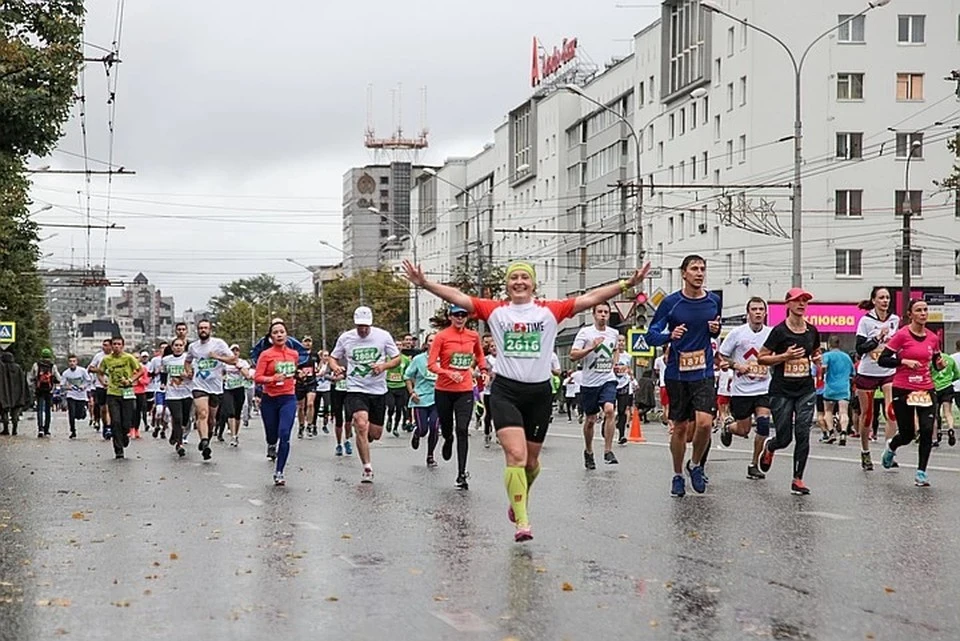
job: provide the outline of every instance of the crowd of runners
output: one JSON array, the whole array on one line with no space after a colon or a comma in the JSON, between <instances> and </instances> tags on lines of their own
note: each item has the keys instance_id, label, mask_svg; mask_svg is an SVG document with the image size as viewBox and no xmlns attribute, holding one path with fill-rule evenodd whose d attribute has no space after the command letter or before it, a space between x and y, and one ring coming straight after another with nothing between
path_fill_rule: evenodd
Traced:
<instances>
[{"instance_id":1,"label":"crowd of runners","mask_svg":"<svg viewBox=\"0 0 960 641\"><path fill-rule=\"evenodd\" d=\"M481 299L428 279L417 265L403 263L408 280L447 302L447 327L424 337L420 350L410 334L399 341L375 324L371 308L362 305L353 312L354 328L339 336L331 352L315 349L311 337L293 338L282 318L273 319L265 335L243 359L239 347L214 336L211 321L201 320L191 341L186 323L177 324L175 338L134 356L119 335L103 342L102 349L83 367L72 354L65 369L59 372L48 349L30 371L10 376L9 358L0 363L0 418L3 434L17 431L17 411L8 411L11 379L23 378L37 405L37 437L49 437L51 407L65 405L71 439L84 421L112 443L115 456L122 459L131 439L152 438L168 443L175 457L185 457L194 442L204 461L213 457L213 441L239 448L241 430L259 413L275 485L284 485L292 438L309 439L334 431L334 456L359 456L362 483L374 482L371 444L388 435L409 434L411 449L424 451L426 466L437 467L436 448L445 462L456 454L456 488L469 489L469 429L474 424L483 429L485 448L497 442L506 459L503 479L516 541L532 539L528 496L540 472L540 453L559 399L560 410L582 422L584 468L595 470L594 440L599 427L605 465L618 465L613 442L626 443L625 428L635 405L643 416L659 402L670 435L671 495L683 497L688 479L694 492L705 493L709 480L705 468L715 431L722 447L754 433L747 479L764 480L778 452L793 445L791 493L810 494L804 479L812 430L820 427L820 443L845 445L848 437L859 436L861 467L873 471L870 446L882 427L886 446L879 463L894 468L900 447L918 442L917 487L930 485L927 468L931 452L944 437L955 445L952 402L960 406L960 354L948 355L929 328L927 303L913 300L902 320L892 310L890 291L876 286L864 304L853 353L842 351L839 336L822 336L804 317L813 294L795 287L785 294L786 319L772 328L767 323L767 301L755 296L745 304L745 324L723 333L721 300L705 288L706 260L691 254L681 263L682 288L661 301L645 336L648 345L663 348L651 371L638 378L620 332L609 326L611 297L632 295L645 278L649 265L627 278L562 301L539 300L534 266L518 261L507 267L505 300ZM589 310L594 322L579 329L567 356L576 369L561 373L555 346L562 321ZM468 326L472 318L483 322L483 335Z\"/></svg>"}]
</instances>

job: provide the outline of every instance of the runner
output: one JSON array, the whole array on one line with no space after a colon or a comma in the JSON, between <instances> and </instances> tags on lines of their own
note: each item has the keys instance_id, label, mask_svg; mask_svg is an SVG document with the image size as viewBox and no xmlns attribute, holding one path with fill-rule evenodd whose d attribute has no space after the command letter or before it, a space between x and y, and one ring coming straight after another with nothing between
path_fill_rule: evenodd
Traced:
<instances>
[{"instance_id":1,"label":"runner","mask_svg":"<svg viewBox=\"0 0 960 641\"><path fill-rule=\"evenodd\" d=\"M954 401L958 408L960 408L960 379L953 384L954 392ZM960 339L958 339L955 344L956 352L950 355L960 370Z\"/></svg>"},{"instance_id":2,"label":"runner","mask_svg":"<svg viewBox=\"0 0 960 641\"><path fill-rule=\"evenodd\" d=\"M614 371L617 383L616 394L616 428L619 436L618 443L624 446L627 442L626 429L633 403L635 384L633 373L633 359L626 351L626 338L620 334L618 338L614 362Z\"/></svg>"},{"instance_id":3,"label":"runner","mask_svg":"<svg viewBox=\"0 0 960 641\"><path fill-rule=\"evenodd\" d=\"M809 495L810 491L803 482L803 475L809 452L809 437L812 426L816 392L811 370L813 364L821 365L820 334L816 327L806 322L804 317L808 303L814 296L801 288L791 288L785 297L787 312L787 318L772 329L757 359L758 363L773 368L769 391L774 422L775 436L766 439L759 462L760 471L767 473L771 467L775 451L789 446L795 434L796 442L794 450L791 492L796 495Z\"/></svg>"},{"instance_id":4,"label":"runner","mask_svg":"<svg viewBox=\"0 0 960 641\"><path fill-rule=\"evenodd\" d=\"M157 438L162 428L165 433L165 418L163 389L161 381L162 373L162 358L168 342L162 340L146 368L150 376L150 382L147 388L147 398L150 416L148 426L153 432L153 437Z\"/></svg>"},{"instance_id":5,"label":"runner","mask_svg":"<svg viewBox=\"0 0 960 641\"><path fill-rule=\"evenodd\" d=\"M458 464L457 489L467 490L469 474L466 469L469 443L469 428L474 405L473 374L474 367L482 371L487 369L478 333L466 327L468 313L465 308L454 304L446 311L450 325L436 335L429 350L427 365L429 371L437 375L435 386L435 404L443 441L441 453L445 462L452 457L455 433Z\"/></svg>"},{"instance_id":6,"label":"runner","mask_svg":"<svg viewBox=\"0 0 960 641\"><path fill-rule=\"evenodd\" d=\"M333 374L332 368L328 374L332 383L330 408L334 423L335 438L337 442L335 450L335 456L352 455L353 451L351 439L353 432L353 421L345 421L344 403L346 399L347 385L345 370L341 370L340 374Z\"/></svg>"},{"instance_id":7,"label":"runner","mask_svg":"<svg viewBox=\"0 0 960 641\"><path fill-rule=\"evenodd\" d=\"M673 434L673 425L669 418L669 396L667 391L665 379L666 369L666 363L669 353L669 343L664 345L661 355L656 358L654 362L653 369L658 381L658 394L662 413L661 424L668 426L668 434Z\"/></svg>"},{"instance_id":8,"label":"runner","mask_svg":"<svg viewBox=\"0 0 960 641\"><path fill-rule=\"evenodd\" d=\"M539 457L552 413L551 365L559 323L618 294L624 294L643 281L650 265L635 272L630 279L602 286L578 297L560 301L535 301L536 273L532 265L522 262L512 263L505 271L507 301L472 298L452 287L429 281L420 267L404 261L404 270L410 282L455 305L462 307L487 323L494 337L498 354L490 404L494 423L506 460L504 482L511 505L508 517L516 524L515 541L520 542L533 539L527 511L529 491L540 471Z\"/></svg>"},{"instance_id":9,"label":"runner","mask_svg":"<svg viewBox=\"0 0 960 641\"><path fill-rule=\"evenodd\" d=\"M828 339L828 351L823 355L821 371L823 372L824 390L822 395L824 404L824 419L832 436L835 421L834 416L839 415L839 446L845 446L849 419L849 405L851 381L855 371L853 363L848 354L840 350L840 337L832 334Z\"/></svg>"},{"instance_id":10,"label":"runner","mask_svg":"<svg viewBox=\"0 0 960 641\"><path fill-rule=\"evenodd\" d=\"M110 428L116 459L124 459L124 450L129 444L129 430L135 421L136 403L134 385L142 370L142 364L131 354L124 351L125 340L121 337L116 335L111 341L112 352L101 360L100 367L106 376L107 382L106 394L110 417L112 421Z\"/></svg>"},{"instance_id":11,"label":"runner","mask_svg":"<svg viewBox=\"0 0 960 641\"><path fill-rule=\"evenodd\" d=\"M945 421L947 427L948 444L952 447L957 443L954 429L953 402L955 397L954 386L955 382L960 380L960 369L952 356L947 354L941 354L944 364L942 369L933 368L931 372L935 388L936 399L935 400L937 431L934 445L938 446L942 439L942 429Z\"/></svg>"},{"instance_id":12,"label":"runner","mask_svg":"<svg viewBox=\"0 0 960 641\"><path fill-rule=\"evenodd\" d=\"M404 374L412 359L402 353L402 344L398 344L397 347L401 354L400 363L395 367L388 370L386 376L388 395L386 399L387 403L387 420L386 425L387 431L398 437L401 425L406 430L408 424L407 420L409 397L404 379ZM412 336L408 344L412 347Z\"/></svg>"},{"instance_id":13,"label":"runner","mask_svg":"<svg viewBox=\"0 0 960 641\"><path fill-rule=\"evenodd\" d=\"M106 379L101 366L103 358L112 351L112 344L111 339L103 339L102 344L102 350L94 355L88 366L88 372L94 375L94 416L99 420L102 431L102 439L107 440L111 439L109 409L107 405Z\"/></svg>"},{"instance_id":14,"label":"runner","mask_svg":"<svg viewBox=\"0 0 960 641\"><path fill-rule=\"evenodd\" d=\"M69 439L76 439L76 421L85 418L87 409L87 392L92 383L92 379L86 370L78 367L78 358L72 354L68 356L68 368L62 373L61 380L67 401L69 429L70 430Z\"/></svg>"},{"instance_id":15,"label":"runner","mask_svg":"<svg viewBox=\"0 0 960 641\"><path fill-rule=\"evenodd\" d=\"M331 369L337 376L345 371L347 392L344 402L345 418L353 423L356 433L357 448L363 467L361 483L372 483L374 476L371 462L370 442L378 440L382 436L387 392L385 372L400 362L400 354L393 339L387 331L372 326L373 314L369 307L361 306L354 311L355 329L346 332L340 336L328 360ZM341 366L339 359L345 359L346 368Z\"/></svg>"},{"instance_id":16,"label":"runner","mask_svg":"<svg viewBox=\"0 0 960 641\"><path fill-rule=\"evenodd\" d=\"M147 415L148 410L147 403L147 389L150 382L150 375L148 369L148 365L150 361L150 355L147 351L142 351L139 356L141 368L139 375L134 380L135 405L134 420L131 426L131 436L135 439L140 439L140 427L142 422L144 428L148 428Z\"/></svg>"},{"instance_id":17,"label":"runner","mask_svg":"<svg viewBox=\"0 0 960 641\"><path fill-rule=\"evenodd\" d=\"M221 339L212 336L212 326L210 320L202 319L197 324L198 340L191 342L187 350L186 362L191 364L194 375L192 392L196 413L196 426L200 436L198 448L202 453L204 460L209 460L211 456L210 441L211 429L216 426L216 416L223 393L223 374L225 365L235 365L239 358L231 352L227 344Z\"/></svg>"},{"instance_id":18,"label":"runner","mask_svg":"<svg viewBox=\"0 0 960 641\"><path fill-rule=\"evenodd\" d=\"M268 445L277 445L276 467L273 477L275 486L285 486L284 472L290 449L290 437L297 414L298 403L295 391L295 379L303 378L298 367L299 352L287 346L287 330L283 322L275 322L270 325L269 334L273 341L273 346L261 352L258 358L254 382L263 385L263 396L261 404L261 415Z\"/></svg>"},{"instance_id":19,"label":"runner","mask_svg":"<svg viewBox=\"0 0 960 641\"><path fill-rule=\"evenodd\" d=\"M327 361L329 354L326 350L320 350L317 354L320 367L317 376L317 380L316 397L314 407L314 415L311 423L316 427L318 418L322 418L322 432L329 435L329 429L328 424L331 411L331 393L332 383L329 377L329 367ZM314 435L318 434L314 429Z\"/></svg>"},{"instance_id":20,"label":"runner","mask_svg":"<svg viewBox=\"0 0 960 641\"><path fill-rule=\"evenodd\" d=\"M170 415L171 433L169 442L175 449L178 455L182 458L186 454L183 442L185 425L188 425L191 416L193 403L192 389L193 383L193 371L191 365L187 363L185 351L186 339L177 337L169 344L171 354L162 357L161 370L166 381L165 403Z\"/></svg>"},{"instance_id":21,"label":"runner","mask_svg":"<svg viewBox=\"0 0 960 641\"><path fill-rule=\"evenodd\" d=\"M731 387L730 410L734 423L724 425L721 429L721 444L730 448L733 434L748 439L754 418L756 422L756 430L751 461L747 468L747 479L762 480L766 475L758 468L758 461L765 439L770 435L771 417L769 391L770 377L768 367L758 363L757 358L772 329L766 325L767 313L766 301L758 297L752 297L746 305L747 323L731 330L718 349L723 361L722 367L730 367L735 374Z\"/></svg>"},{"instance_id":22,"label":"runner","mask_svg":"<svg viewBox=\"0 0 960 641\"><path fill-rule=\"evenodd\" d=\"M437 466L434 456L434 452L439 439L438 419L435 401L435 383L438 376L427 368L428 353L434 340L435 334L431 333L425 337L425 347L427 351L415 355L411 360L404 374L410 398L410 403L416 425L411 438L411 446L414 450L418 449L422 438L426 436L427 440L426 467L432 468Z\"/></svg>"},{"instance_id":23,"label":"runner","mask_svg":"<svg viewBox=\"0 0 960 641\"><path fill-rule=\"evenodd\" d=\"M27 377L20 365L16 362L12 353L0 350L0 424L2 428L0 434L17 436L21 411L30 403L30 393Z\"/></svg>"},{"instance_id":24,"label":"runner","mask_svg":"<svg viewBox=\"0 0 960 641\"><path fill-rule=\"evenodd\" d=\"M717 416L716 423L718 428L722 430L734 422L730 410L730 405L732 393L732 386L734 379L734 371L728 368L717 368Z\"/></svg>"},{"instance_id":25,"label":"runner","mask_svg":"<svg viewBox=\"0 0 960 641\"><path fill-rule=\"evenodd\" d=\"M688 468L693 489L698 493L705 493L706 485L702 464L710 441L712 424L716 413L716 397L714 375L714 356L711 339L719 335L722 310L719 298L704 288L706 261L698 255L687 255L681 263L682 289L666 297L658 307L646 336L647 344L652 346L671 345L666 354L664 380L670 402L669 419L673 421L671 444L674 474L671 486L671 495L677 497L685 496L685 480L682 473L687 441L693 440L692 464Z\"/></svg>"},{"instance_id":26,"label":"runner","mask_svg":"<svg viewBox=\"0 0 960 641\"><path fill-rule=\"evenodd\" d=\"M42 438L50 435L51 412L53 404L52 398L55 387L60 386L60 374L53 360L53 352L48 348L42 348L41 357L32 367L28 379L33 389L37 412L38 438Z\"/></svg>"},{"instance_id":27,"label":"runner","mask_svg":"<svg viewBox=\"0 0 960 641\"><path fill-rule=\"evenodd\" d=\"M896 369L892 383L892 403L897 421L898 431L885 450L881 462L885 469L891 468L898 448L913 441L919 431L919 452L915 483L916 487L930 487L926 470L931 450L936 408L934 404L934 385L931 375L931 367L941 370L946 366L940 354L939 340L936 334L926 328L928 317L928 306L924 300L911 300L907 309L910 323L896 332L886 343L877 363L881 367Z\"/></svg>"},{"instance_id":28,"label":"runner","mask_svg":"<svg viewBox=\"0 0 960 641\"><path fill-rule=\"evenodd\" d=\"M224 386L223 405L221 412L229 427L231 435L230 447L239 447L239 437L240 423L247 394L247 383L254 378L248 362L240 357L240 349L238 344L232 344L229 349L237 358L236 364L225 365L224 374Z\"/></svg>"},{"instance_id":29,"label":"runner","mask_svg":"<svg viewBox=\"0 0 960 641\"><path fill-rule=\"evenodd\" d=\"M316 397L317 375L320 365L317 357L312 350L313 342L311 336L305 336L301 343L308 353L305 358L298 358L295 388L296 402L297 400L298 440L303 438L305 429L309 437L317 436L314 410Z\"/></svg>"},{"instance_id":30,"label":"runner","mask_svg":"<svg viewBox=\"0 0 960 641\"><path fill-rule=\"evenodd\" d=\"M864 470L874 470L870 454L871 427L874 421L874 397L875 391L881 390L884 398L883 414L886 421L885 438L888 442L896 433L896 426L890 411L894 370L880 366L878 359L886 342L899 328L900 318L890 311L891 295L885 287L874 286L871 291L870 299L860 303L859 308L870 311L859 320L856 336L856 352L862 356L854 382L857 390L861 412L860 432L861 442L861 465Z\"/></svg>"},{"instance_id":31,"label":"runner","mask_svg":"<svg viewBox=\"0 0 960 641\"><path fill-rule=\"evenodd\" d=\"M619 355L617 349L620 336L617 331L607 325L611 310L609 303L604 301L594 305L592 312L594 325L581 327L574 339L569 355L571 361L581 364L583 375L580 393L582 410L586 418L582 429L585 447L583 454L585 469L590 470L596 469L593 445L595 424L599 413L603 412L601 431L604 443L604 460L606 464L619 464L612 450L617 408L618 378L614 372L614 365Z\"/></svg>"},{"instance_id":32,"label":"runner","mask_svg":"<svg viewBox=\"0 0 960 641\"><path fill-rule=\"evenodd\" d=\"M581 385L579 379L573 375L580 370L569 370L564 377L563 383L565 399L565 408L568 418L568 422L572 422L574 412L580 417L580 403Z\"/></svg>"},{"instance_id":33,"label":"runner","mask_svg":"<svg viewBox=\"0 0 960 641\"><path fill-rule=\"evenodd\" d=\"M484 347L485 360L487 365L487 369L482 374L484 381L483 399L484 409L483 425L484 429L484 448L490 448L493 436L493 418L490 405L490 401L493 379L495 378L494 369L497 358L497 348L490 335L487 335L490 339ZM579 405L577 410L579 413Z\"/></svg>"}]
</instances>

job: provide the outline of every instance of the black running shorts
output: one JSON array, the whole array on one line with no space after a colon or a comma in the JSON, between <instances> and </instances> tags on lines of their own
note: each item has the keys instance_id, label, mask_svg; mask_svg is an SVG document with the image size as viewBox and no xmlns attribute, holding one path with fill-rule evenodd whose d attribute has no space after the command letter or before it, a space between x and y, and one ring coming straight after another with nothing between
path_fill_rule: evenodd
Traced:
<instances>
[{"instance_id":1,"label":"black running shorts","mask_svg":"<svg viewBox=\"0 0 960 641\"><path fill-rule=\"evenodd\" d=\"M527 442L543 443L545 438L552 413L553 394L550 382L534 383L518 382L498 375L494 379L491 390L490 401L490 411L495 429L499 430L505 427L524 427Z\"/></svg>"}]
</instances>

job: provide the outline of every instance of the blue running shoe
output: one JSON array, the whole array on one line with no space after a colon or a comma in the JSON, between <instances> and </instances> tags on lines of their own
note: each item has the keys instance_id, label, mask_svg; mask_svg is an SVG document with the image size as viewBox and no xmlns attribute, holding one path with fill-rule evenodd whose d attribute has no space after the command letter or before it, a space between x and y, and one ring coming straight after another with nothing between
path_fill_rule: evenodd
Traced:
<instances>
[{"instance_id":1,"label":"blue running shoe","mask_svg":"<svg viewBox=\"0 0 960 641\"><path fill-rule=\"evenodd\" d=\"M112 438L112 431L109 429L105 429L103 432L103 440L111 440Z\"/></svg>"},{"instance_id":2,"label":"blue running shoe","mask_svg":"<svg viewBox=\"0 0 960 641\"><path fill-rule=\"evenodd\" d=\"M706 489L706 483L702 466L697 465L692 467L689 471L691 480L691 484L695 492L702 494Z\"/></svg>"},{"instance_id":3,"label":"blue running shoe","mask_svg":"<svg viewBox=\"0 0 960 641\"><path fill-rule=\"evenodd\" d=\"M343 447L340 443L336 445L335 454L337 456L342 456L343 454Z\"/></svg>"},{"instance_id":4,"label":"blue running shoe","mask_svg":"<svg viewBox=\"0 0 960 641\"><path fill-rule=\"evenodd\" d=\"M887 448L883 452L881 460L882 465L885 469L889 469L894 466L894 462L895 453L891 449Z\"/></svg>"},{"instance_id":5,"label":"blue running shoe","mask_svg":"<svg viewBox=\"0 0 960 641\"><path fill-rule=\"evenodd\" d=\"M917 470L915 477L915 485L918 487L930 487L930 483L926 472L922 470Z\"/></svg>"},{"instance_id":6,"label":"blue running shoe","mask_svg":"<svg viewBox=\"0 0 960 641\"><path fill-rule=\"evenodd\" d=\"M352 455L353 451L353 447L350 441L346 440L344 443L344 451L347 456Z\"/></svg>"},{"instance_id":7,"label":"blue running shoe","mask_svg":"<svg viewBox=\"0 0 960 641\"><path fill-rule=\"evenodd\" d=\"M671 496L676 497L681 497L685 496L685 480L683 476L678 474L673 477L671 492Z\"/></svg>"}]
</instances>

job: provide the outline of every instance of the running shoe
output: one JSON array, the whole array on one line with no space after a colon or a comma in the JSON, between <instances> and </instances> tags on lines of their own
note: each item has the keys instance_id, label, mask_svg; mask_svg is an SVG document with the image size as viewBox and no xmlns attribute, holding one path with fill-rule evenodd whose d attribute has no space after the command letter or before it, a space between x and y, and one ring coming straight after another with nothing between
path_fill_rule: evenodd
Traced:
<instances>
[{"instance_id":1,"label":"running shoe","mask_svg":"<svg viewBox=\"0 0 960 641\"><path fill-rule=\"evenodd\" d=\"M747 469L747 478L753 480L762 480L766 478L765 474L759 470L757 466L753 465L749 465Z\"/></svg>"},{"instance_id":2,"label":"running shoe","mask_svg":"<svg viewBox=\"0 0 960 641\"><path fill-rule=\"evenodd\" d=\"M275 486L285 486L285 478L283 472L274 472L273 478Z\"/></svg>"},{"instance_id":3,"label":"running shoe","mask_svg":"<svg viewBox=\"0 0 960 641\"><path fill-rule=\"evenodd\" d=\"M368 484L373 483L374 475L372 468L368 467L365 467L362 472L361 483Z\"/></svg>"},{"instance_id":4,"label":"running shoe","mask_svg":"<svg viewBox=\"0 0 960 641\"><path fill-rule=\"evenodd\" d=\"M762 453L759 459L759 467L762 472L768 473L772 465L774 454L768 448L769 445L772 439L771 437L767 437L764 442Z\"/></svg>"},{"instance_id":5,"label":"running shoe","mask_svg":"<svg viewBox=\"0 0 960 641\"><path fill-rule=\"evenodd\" d=\"M433 456L428 456L426 460L426 466L429 468L436 468L438 465L436 461Z\"/></svg>"},{"instance_id":6,"label":"running shoe","mask_svg":"<svg viewBox=\"0 0 960 641\"><path fill-rule=\"evenodd\" d=\"M861 452L861 466L863 470L868 471L873 471L874 468L870 452Z\"/></svg>"},{"instance_id":7,"label":"running shoe","mask_svg":"<svg viewBox=\"0 0 960 641\"><path fill-rule=\"evenodd\" d=\"M69 436L70 439L74 439L78 436L77 435L75 430L71 430Z\"/></svg>"},{"instance_id":8,"label":"running shoe","mask_svg":"<svg viewBox=\"0 0 960 641\"><path fill-rule=\"evenodd\" d=\"M420 442L420 436L415 433L414 433L411 438L411 445L412 449L416 450L419 448Z\"/></svg>"},{"instance_id":9,"label":"running shoe","mask_svg":"<svg viewBox=\"0 0 960 641\"><path fill-rule=\"evenodd\" d=\"M725 423L722 427L720 436L721 444L725 447L730 447L732 443L733 432L729 429L729 424Z\"/></svg>"},{"instance_id":10,"label":"running shoe","mask_svg":"<svg viewBox=\"0 0 960 641\"><path fill-rule=\"evenodd\" d=\"M130 439L129 433L123 433L121 437L121 443L123 448L129 447Z\"/></svg>"},{"instance_id":11,"label":"running shoe","mask_svg":"<svg viewBox=\"0 0 960 641\"><path fill-rule=\"evenodd\" d=\"M922 470L917 470L915 476L915 486L920 487L930 487L930 483L926 472Z\"/></svg>"},{"instance_id":12,"label":"running shoe","mask_svg":"<svg viewBox=\"0 0 960 641\"><path fill-rule=\"evenodd\" d=\"M533 536L530 527L521 527L516 530L515 535L515 542L519 543L528 541L533 539Z\"/></svg>"},{"instance_id":13,"label":"running shoe","mask_svg":"<svg viewBox=\"0 0 960 641\"><path fill-rule=\"evenodd\" d=\"M322 427L322 431L324 435L329 434L329 429L326 423Z\"/></svg>"},{"instance_id":14,"label":"running shoe","mask_svg":"<svg viewBox=\"0 0 960 641\"><path fill-rule=\"evenodd\" d=\"M225 440L222 433L218 431L217 436L217 441L220 442L225 442ZM139 439L139 435L135 437Z\"/></svg>"},{"instance_id":15,"label":"running shoe","mask_svg":"<svg viewBox=\"0 0 960 641\"><path fill-rule=\"evenodd\" d=\"M795 495L801 496L805 496L810 494L810 489L806 487L802 479L793 479L791 486L791 493Z\"/></svg>"},{"instance_id":16,"label":"running shoe","mask_svg":"<svg viewBox=\"0 0 960 641\"><path fill-rule=\"evenodd\" d=\"M231 437L230 446L235 448L238 447L239 443L239 436L235 435Z\"/></svg>"},{"instance_id":17,"label":"running shoe","mask_svg":"<svg viewBox=\"0 0 960 641\"><path fill-rule=\"evenodd\" d=\"M397 426L394 426L392 430L392 434L396 437L398 438L399 436L399 431Z\"/></svg>"},{"instance_id":18,"label":"running shoe","mask_svg":"<svg viewBox=\"0 0 960 641\"><path fill-rule=\"evenodd\" d=\"M179 457L183 457L186 455L186 451L182 444L177 446L176 451Z\"/></svg>"},{"instance_id":19,"label":"running shoe","mask_svg":"<svg viewBox=\"0 0 960 641\"><path fill-rule=\"evenodd\" d=\"M492 436L489 434L485 434L484 439L484 447L488 449L491 447Z\"/></svg>"},{"instance_id":20,"label":"running shoe","mask_svg":"<svg viewBox=\"0 0 960 641\"><path fill-rule=\"evenodd\" d=\"M266 457L273 462L277 457L277 448L276 444L268 444L267 449Z\"/></svg>"},{"instance_id":21,"label":"running shoe","mask_svg":"<svg viewBox=\"0 0 960 641\"><path fill-rule=\"evenodd\" d=\"M685 496L685 480L683 476L678 474L673 477L671 489L671 496L676 497L681 497Z\"/></svg>"},{"instance_id":22,"label":"running shoe","mask_svg":"<svg viewBox=\"0 0 960 641\"><path fill-rule=\"evenodd\" d=\"M591 452L584 451L584 465L587 470L595 470L596 468L594 454Z\"/></svg>"},{"instance_id":23,"label":"running shoe","mask_svg":"<svg viewBox=\"0 0 960 641\"><path fill-rule=\"evenodd\" d=\"M39 432L38 430L37 438L41 438L40 439L44 438L44 433L41 429Z\"/></svg>"},{"instance_id":24,"label":"running shoe","mask_svg":"<svg viewBox=\"0 0 960 641\"><path fill-rule=\"evenodd\" d=\"M112 431L109 429L107 429L103 431L103 438L104 440L108 440L112 439Z\"/></svg>"},{"instance_id":25,"label":"running shoe","mask_svg":"<svg viewBox=\"0 0 960 641\"><path fill-rule=\"evenodd\" d=\"M948 445L952 447L956 445L957 440L953 429L949 429L948 432Z\"/></svg>"},{"instance_id":26,"label":"running shoe","mask_svg":"<svg viewBox=\"0 0 960 641\"><path fill-rule=\"evenodd\" d=\"M343 454L343 447L341 444L337 444L335 450L335 456L342 456Z\"/></svg>"},{"instance_id":27,"label":"running shoe","mask_svg":"<svg viewBox=\"0 0 960 641\"><path fill-rule=\"evenodd\" d=\"M702 466L697 465L689 468L689 472L691 480L691 484L695 492L702 494L706 491L706 481L704 475Z\"/></svg>"},{"instance_id":28,"label":"running shoe","mask_svg":"<svg viewBox=\"0 0 960 641\"><path fill-rule=\"evenodd\" d=\"M449 437L445 435L443 437L442 451L441 453L443 460L448 461L452 458L453 449L454 441L452 434Z\"/></svg>"},{"instance_id":29,"label":"running shoe","mask_svg":"<svg viewBox=\"0 0 960 641\"><path fill-rule=\"evenodd\" d=\"M162 429L160 434L160 438L162 439L166 439L165 429Z\"/></svg>"},{"instance_id":30,"label":"running shoe","mask_svg":"<svg viewBox=\"0 0 960 641\"><path fill-rule=\"evenodd\" d=\"M838 441L838 446L846 446L846 434L842 432L841 431Z\"/></svg>"},{"instance_id":31,"label":"running shoe","mask_svg":"<svg viewBox=\"0 0 960 641\"><path fill-rule=\"evenodd\" d=\"M619 462L613 452L609 451L610 452L605 452L604 456L604 460L605 464L612 465L618 464Z\"/></svg>"},{"instance_id":32,"label":"running shoe","mask_svg":"<svg viewBox=\"0 0 960 641\"><path fill-rule=\"evenodd\" d=\"M624 445L628 442L626 437L625 436L621 436L618 440L618 444L620 445Z\"/></svg>"},{"instance_id":33,"label":"running shoe","mask_svg":"<svg viewBox=\"0 0 960 641\"><path fill-rule=\"evenodd\" d=\"M183 434L182 442L185 445L189 444L189 432Z\"/></svg>"},{"instance_id":34,"label":"running shoe","mask_svg":"<svg viewBox=\"0 0 960 641\"><path fill-rule=\"evenodd\" d=\"M889 469L893 467L895 462L895 454L889 447L884 450L881 460L882 465L885 469Z\"/></svg>"},{"instance_id":35,"label":"running shoe","mask_svg":"<svg viewBox=\"0 0 960 641\"><path fill-rule=\"evenodd\" d=\"M115 458L118 459L124 459L125 457L124 452L121 450L115 450Z\"/></svg>"},{"instance_id":36,"label":"running shoe","mask_svg":"<svg viewBox=\"0 0 960 641\"><path fill-rule=\"evenodd\" d=\"M211 457L211 449L209 445L209 439L201 439L200 443L198 444L198 448L201 452L204 460L209 460Z\"/></svg>"},{"instance_id":37,"label":"running shoe","mask_svg":"<svg viewBox=\"0 0 960 641\"><path fill-rule=\"evenodd\" d=\"M160 430L160 428L159 427L155 427L153 430L152 434L153 438L158 438Z\"/></svg>"},{"instance_id":38,"label":"running shoe","mask_svg":"<svg viewBox=\"0 0 960 641\"><path fill-rule=\"evenodd\" d=\"M299 439L303 439L304 435L304 427L301 425L298 429L297 438Z\"/></svg>"},{"instance_id":39,"label":"running shoe","mask_svg":"<svg viewBox=\"0 0 960 641\"><path fill-rule=\"evenodd\" d=\"M465 472L464 474L458 476L456 480L455 487L460 490L468 490L469 488L467 479L469 478L469 473Z\"/></svg>"},{"instance_id":40,"label":"running shoe","mask_svg":"<svg viewBox=\"0 0 960 641\"><path fill-rule=\"evenodd\" d=\"M701 466L704 482L708 485L710 481L709 478L705 471L705 468ZM692 473L691 472L692 466L692 460L687 460L685 467L688 474Z\"/></svg>"},{"instance_id":41,"label":"running shoe","mask_svg":"<svg viewBox=\"0 0 960 641\"><path fill-rule=\"evenodd\" d=\"M349 440L345 440L344 445L344 454L348 456L352 455L353 451L353 447L351 441Z\"/></svg>"}]
</instances>

